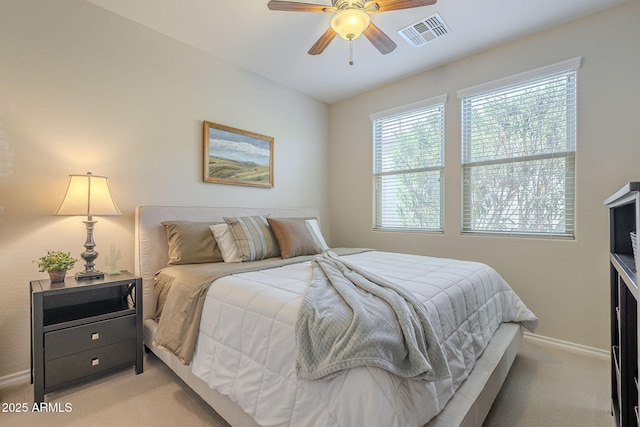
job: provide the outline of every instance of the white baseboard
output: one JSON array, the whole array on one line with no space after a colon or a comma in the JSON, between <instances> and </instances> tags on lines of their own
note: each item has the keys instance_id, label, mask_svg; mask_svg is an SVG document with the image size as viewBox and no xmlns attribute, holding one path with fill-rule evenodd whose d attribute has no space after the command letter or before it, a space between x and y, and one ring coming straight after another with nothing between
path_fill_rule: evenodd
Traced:
<instances>
[{"instance_id":1,"label":"white baseboard","mask_svg":"<svg viewBox=\"0 0 640 427\"><path fill-rule=\"evenodd\" d=\"M30 381L30 370L24 371L8 375L0 378L0 388L2 388L18 382L26 381Z\"/></svg>"},{"instance_id":2,"label":"white baseboard","mask_svg":"<svg viewBox=\"0 0 640 427\"><path fill-rule=\"evenodd\" d=\"M583 353L605 359L610 360L611 355L609 351L597 348L587 346L557 339L535 334L525 331L524 334L524 338L528 340L541 342L542 343L559 347L566 349Z\"/></svg>"}]
</instances>

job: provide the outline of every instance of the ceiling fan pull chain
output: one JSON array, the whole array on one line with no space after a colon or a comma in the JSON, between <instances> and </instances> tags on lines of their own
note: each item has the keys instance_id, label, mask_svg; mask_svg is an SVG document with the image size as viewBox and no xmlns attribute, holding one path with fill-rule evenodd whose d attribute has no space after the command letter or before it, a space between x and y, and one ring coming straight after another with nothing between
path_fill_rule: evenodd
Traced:
<instances>
[{"instance_id":1,"label":"ceiling fan pull chain","mask_svg":"<svg viewBox=\"0 0 640 427\"><path fill-rule=\"evenodd\" d=\"M350 56L349 65L353 65L353 38L350 38L349 43L350 41Z\"/></svg>"}]
</instances>

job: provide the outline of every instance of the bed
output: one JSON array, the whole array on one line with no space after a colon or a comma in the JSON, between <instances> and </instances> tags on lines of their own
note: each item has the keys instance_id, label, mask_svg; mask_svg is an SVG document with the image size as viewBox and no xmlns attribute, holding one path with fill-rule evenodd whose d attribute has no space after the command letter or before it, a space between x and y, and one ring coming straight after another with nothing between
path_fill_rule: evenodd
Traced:
<instances>
[{"instance_id":1,"label":"bed","mask_svg":"<svg viewBox=\"0 0 640 427\"><path fill-rule=\"evenodd\" d=\"M167 266L170 256L166 222L209 223L225 223L225 218L244 218L260 216L283 219L320 219L317 209L291 209L168 206L138 206L135 217L135 272L143 278L144 344L232 426L283 425L425 425L429 427L481 426L516 356L522 334L522 323L534 330L537 320L509 288L491 300L514 299L515 305L509 315L521 321L498 322L491 330L480 332L468 342L465 334L446 340L446 351L458 354L461 362L451 362L451 371L461 371L463 376L457 375L431 383L414 379L400 379L376 367L358 367L338 373L328 379L307 381L296 379L293 325L311 273L311 256L293 256L274 267L222 275L204 290L202 314L202 325L199 316L195 349L186 356L158 342L158 293L154 288L154 278L171 277L171 281L194 268L201 275L208 264ZM487 266L468 262L364 250L347 250L343 253L336 249L344 260L376 271L379 276L392 277L397 275L382 264L397 264L403 273L415 268L418 275L437 270L439 279L466 281L447 269L449 264L460 270L480 268L468 276L479 277L479 282L504 281ZM290 298L275 308L265 307L262 301L283 294ZM239 325L238 333L215 329L224 322ZM451 349L455 340L461 341L459 347L469 347L473 357ZM484 307L473 321L458 321L458 326L479 323L478 318L484 317ZM393 401L392 406L377 413L371 407L383 407L382 401ZM414 279L406 277L399 281L410 286ZM255 354L241 354L244 347ZM438 334L443 335L442 326L436 326Z\"/></svg>"}]
</instances>

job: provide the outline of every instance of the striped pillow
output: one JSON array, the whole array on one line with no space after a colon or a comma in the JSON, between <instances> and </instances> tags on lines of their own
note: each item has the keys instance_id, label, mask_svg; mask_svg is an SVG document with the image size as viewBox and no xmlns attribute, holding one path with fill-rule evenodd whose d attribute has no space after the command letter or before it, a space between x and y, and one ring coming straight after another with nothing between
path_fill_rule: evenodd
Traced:
<instances>
[{"instance_id":1,"label":"striped pillow","mask_svg":"<svg viewBox=\"0 0 640 427\"><path fill-rule=\"evenodd\" d=\"M280 250L268 224L266 217L262 216L252 216L248 217L225 217L224 219L236 240L240 250L240 262L251 261L280 256Z\"/></svg>"}]
</instances>

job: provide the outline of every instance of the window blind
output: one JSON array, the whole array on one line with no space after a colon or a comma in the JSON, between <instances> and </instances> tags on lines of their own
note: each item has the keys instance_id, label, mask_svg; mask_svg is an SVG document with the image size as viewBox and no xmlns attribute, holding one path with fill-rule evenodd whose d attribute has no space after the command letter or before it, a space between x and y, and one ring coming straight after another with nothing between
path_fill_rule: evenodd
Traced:
<instances>
[{"instance_id":1,"label":"window blind","mask_svg":"<svg viewBox=\"0 0 640 427\"><path fill-rule=\"evenodd\" d=\"M374 168L374 229L383 230L420 230L443 231L443 207L444 135L444 103L447 97L439 97L436 102L406 111L396 110L387 114L380 114L373 118Z\"/></svg>"},{"instance_id":2,"label":"window blind","mask_svg":"<svg viewBox=\"0 0 640 427\"><path fill-rule=\"evenodd\" d=\"M463 211L462 226L463 232L532 235L570 238L574 236L576 124L576 68L555 72L462 98L462 133Z\"/></svg>"}]
</instances>

